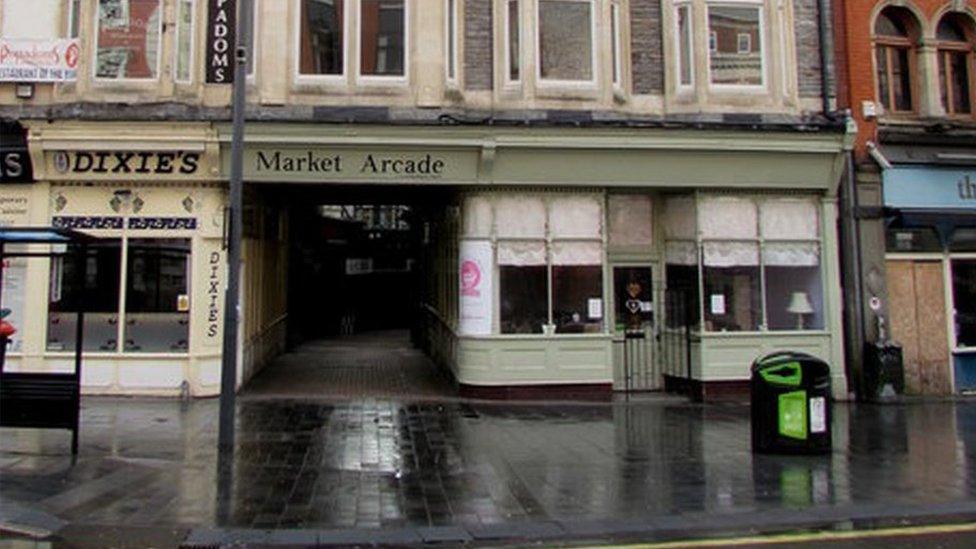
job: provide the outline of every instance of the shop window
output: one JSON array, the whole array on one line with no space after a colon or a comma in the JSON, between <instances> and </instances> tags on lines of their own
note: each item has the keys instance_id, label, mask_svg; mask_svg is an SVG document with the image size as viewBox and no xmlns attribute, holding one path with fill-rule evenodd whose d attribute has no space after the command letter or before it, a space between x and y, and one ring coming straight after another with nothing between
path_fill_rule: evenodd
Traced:
<instances>
[{"instance_id":1,"label":"shop window","mask_svg":"<svg viewBox=\"0 0 976 549\"><path fill-rule=\"evenodd\" d=\"M340 75L344 73L345 57L345 0L301 0L300 21L299 72L303 75Z\"/></svg>"},{"instance_id":2,"label":"shop window","mask_svg":"<svg viewBox=\"0 0 976 549\"><path fill-rule=\"evenodd\" d=\"M364 76L403 77L406 73L406 17L405 0L361 0L360 23L360 62L359 73Z\"/></svg>"},{"instance_id":3,"label":"shop window","mask_svg":"<svg viewBox=\"0 0 976 549\"><path fill-rule=\"evenodd\" d=\"M128 258L127 263L124 350L128 352L184 352L188 351L189 325L189 309L188 277L190 249L190 239L133 239L128 240Z\"/></svg>"},{"instance_id":4,"label":"shop window","mask_svg":"<svg viewBox=\"0 0 976 549\"><path fill-rule=\"evenodd\" d=\"M967 115L972 113L972 74L974 42L972 24L959 14L949 14L942 19L937 28L939 81L941 101L946 113L952 115Z\"/></svg>"},{"instance_id":5,"label":"shop window","mask_svg":"<svg viewBox=\"0 0 976 549\"><path fill-rule=\"evenodd\" d=\"M446 29L445 59L446 75L447 82L453 84L457 83L458 33L457 25L458 21L458 0L447 0L446 17L445 25Z\"/></svg>"},{"instance_id":6,"label":"shop window","mask_svg":"<svg viewBox=\"0 0 976 549\"><path fill-rule=\"evenodd\" d=\"M958 228L953 232L950 243L950 250L956 252L976 252L976 228L969 227L971 228Z\"/></svg>"},{"instance_id":7,"label":"shop window","mask_svg":"<svg viewBox=\"0 0 976 549\"><path fill-rule=\"evenodd\" d=\"M967 348L976 347L976 260L953 259L951 263L953 301L955 309L954 325L956 346L960 348Z\"/></svg>"},{"instance_id":8,"label":"shop window","mask_svg":"<svg viewBox=\"0 0 976 549\"><path fill-rule=\"evenodd\" d=\"M693 85L693 41L691 29L691 7L688 3L676 6L676 30L675 34L677 42L676 53L677 51L678 86L689 86ZM714 33L710 33L709 37L711 47L712 39ZM714 48L710 47L709 51L714 52Z\"/></svg>"},{"instance_id":9,"label":"shop window","mask_svg":"<svg viewBox=\"0 0 976 549\"><path fill-rule=\"evenodd\" d=\"M758 244L744 242L705 242L703 246L703 278L705 298L705 326L707 331L758 331L761 321L761 301Z\"/></svg>"},{"instance_id":10,"label":"shop window","mask_svg":"<svg viewBox=\"0 0 976 549\"><path fill-rule=\"evenodd\" d=\"M544 327L548 322L547 269L545 265L524 265L518 266L501 264L499 268L500 282L499 288L500 296L500 326L502 334L520 334L543 333Z\"/></svg>"},{"instance_id":11,"label":"shop window","mask_svg":"<svg viewBox=\"0 0 976 549\"><path fill-rule=\"evenodd\" d=\"M98 0L95 69L95 78L108 79L154 79L158 77L159 54L161 49L162 9L161 0Z\"/></svg>"},{"instance_id":12,"label":"shop window","mask_svg":"<svg viewBox=\"0 0 976 549\"><path fill-rule=\"evenodd\" d=\"M908 9L893 7L883 9L875 23L875 54L877 89L878 100L886 110L894 112L908 112L914 110L913 86L915 63L915 45L917 41L917 25Z\"/></svg>"},{"instance_id":13,"label":"shop window","mask_svg":"<svg viewBox=\"0 0 976 549\"><path fill-rule=\"evenodd\" d=\"M763 71L762 7L737 4L735 5L708 5L708 22L710 36L714 36L714 44L710 44L709 67L711 83L715 85L750 86L762 86L764 82Z\"/></svg>"},{"instance_id":14,"label":"shop window","mask_svg":"<svg viewBox=\"0 0 976 549\"><path fill-rule=\"evenodd\" d=\"M886 251L891 252L942 252L943 247L937 234L933 228L911 228L889 227L886 230Z\"/></svg>"},{"instance_id":15,"label":"shop window","mask_svg":"<svg viewBox=\"0 0 976 549\"><path fill-rule=\"evenodd\" d=\"M494 203L495 230L497 238L497 263L499 268L500 333L599 333L604 331L602 209L600 201L592 197L556 197L546 200L541 197L519 196L498 198ZM467 199L466 205L465 233L473 235L484 233L483 209L477 199Z\"/></svg>"},{"instance_id":16,"label":"shop window","mask_svg":"<svg viewBox=\"0 0 976 549\"><path fill-rule=\"evenodd\" d=\"M572 243L554 243L552 254L552 283L553 321L556 333L600 333L603 328L603 291L602 246L598 243Z\"/></svg>"},{"instance_id":17,"label":"shop window","mask_svg":"<svg viewBox=\"0 0 976 549\"><path fill-rule=\"evenodd\" d=\"M179 0L177 5L176 46L175 81L181 83L187 83L191 81L193 58L194 36L194 0Z\"/></svg>"},{"instance_id":18,"label":"shop window","mask_svg":"<svg viewBox=\"0 0 976 549\"><path fill-rule=\"evenodd\" d=\"M769 330L819 330L824 328L823 304L823 288L820 263L819 220L816 201L802 199L768 199L760 203L760 224L763 238L762 259L764 270L766 305L766 322Z\"/></svg>"},{"instance_id":19,"label":"shop window","mask_svg":"<svg viewBox=\"0 0 976 549\"><path fill-rule=\"evenodd\" d=\"M539 78L544 81L592 82L594 78L594 6L592 0L538 0L538 62Z\"/></svg>"},{"instance_id":20,"label":"shop window","mask_svg":"<svg viewBox=\"0 0 976 549\"><path fill-rule=\"evenodd\" d=\"M507 0L505 7L505 26L506 38L505 43L506 49L506 53L505 57L507 66L505 71L506 79L509 83L516 83L520 81L520 64L521 52L520 47L519 0Z\"/></svg>"},{"instance_id":21,"label":"shop window","mask_svg":"<svg viewBox=\"0 0 976 549\"><path fill-rule=\"evenodd\" d=\"M87 256L79 256L76 247L69 248L67 254L51 259L47 337L47 351L74 351L76 341L77 311L84 309L83 350L88 351L116 352L118 346L119 292L121 277L122 246L120 239L109 239L87 248ZM78 283L83 265L86 277Z\"/></svg>"}]
</instances>

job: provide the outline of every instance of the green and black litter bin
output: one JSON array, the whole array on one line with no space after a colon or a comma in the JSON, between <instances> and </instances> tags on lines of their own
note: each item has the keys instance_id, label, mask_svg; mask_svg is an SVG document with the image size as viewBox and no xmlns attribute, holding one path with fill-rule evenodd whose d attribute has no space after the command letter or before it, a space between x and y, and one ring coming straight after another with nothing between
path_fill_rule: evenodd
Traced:
<instances>
[{"instance_id":1,"label":"green and black litter bin","mask_svg":"<svg viewBox=\"0 0 976 549\"><path fill-rule=\"evenodd\" d=\"M824 361L804 353L785 351L771 354L757 359L751 367L751 423L753 452L768 453L818 454L831 452L831 384L829 367Z\"/></svg>"}]
</instances>

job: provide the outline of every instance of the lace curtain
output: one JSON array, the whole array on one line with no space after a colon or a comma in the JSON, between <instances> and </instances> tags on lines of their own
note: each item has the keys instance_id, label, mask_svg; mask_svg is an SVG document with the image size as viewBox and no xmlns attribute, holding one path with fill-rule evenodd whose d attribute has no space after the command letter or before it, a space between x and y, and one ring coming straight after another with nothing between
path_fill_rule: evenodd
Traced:
<instances>
[{"instance_id":1,"label":"lace curtain","mask_svg":"<svg viewBox=\"0 0 976 549\"><path fill-rule=\"evenodd\" d=\"M574 265L579 266L591 265L596 266L602 265L603 261L603 248L601 242L557 242L552 243L552 264L558 266L570 266Z\"/></svg>"},{"instance_id":2,"label":"lace curtain","mask_svg":"<svg viewBox=\"0 0 976 549\"><path fill-rule=\"evenodd\" d=\"M765 265L770 266L784 266L799 267L804 266L809 267L819 265L819 244L815 242L788 243L766 242L763 248L763 260Z\"/></svg>"},{"instance_id":3,"label":"lace curtain","mask_svg":"<svg viewBox=\"0 0 976 549\"><path fill-rule=\"evenodd\" d=\"M498 265L521 266L533 266L546 265L546 250L544 241L519 241L515 242L499 242L497 251L498 261Z\"/></svg>"},{"instance_id":4,"label":"lace curtain","mask_svg":"<svg viewBox=\"0 0 976 549\"><path fill-rule=\"evenodd\" d=\"M703 246L704 265L710 267L759 266L759 249L757 244L745 242L705 242Z\"/></svg>"},{"instance_id":5,"label":"lace curtain","mask_svg":"<svg viewBox=\"0 0 976 549\"><path fill-rule=\"evenodd\" d=\"M697 265L698 261L697 247L695 242L677 241L668 241L666 245L665 255L667 264L680 265Z\"/></svg>"},{"instance_id":6,"label":"lace curtain","mask_svg":"<svg viewBox=\"0 0 976 549\"><path fill-rule=\"evenodd\" d=\"M600 201L596 197L585 196L554 197L549 203L549 223L550 233L553 238L600 238L602 234L602 210Z\"/></svg>"}]
</instances>

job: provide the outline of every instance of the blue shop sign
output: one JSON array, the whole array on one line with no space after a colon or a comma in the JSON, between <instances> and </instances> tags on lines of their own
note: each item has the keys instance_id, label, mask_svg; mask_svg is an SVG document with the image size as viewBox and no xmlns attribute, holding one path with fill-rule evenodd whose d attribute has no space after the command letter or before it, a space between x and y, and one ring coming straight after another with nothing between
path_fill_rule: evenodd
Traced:
<instances>
[{"instance_id":1,"label":"blue shop sign","mask_svg":"<svg viewBox=\"0 0 976 549\"><path fill-rule=\"evenodd\" d=\"M966 169L953 169L922 167L896 167L884 170L883 175L884 202L885 206L896 208L956 209L976 209L976 168Z\"/></svg>"}]
</instances>

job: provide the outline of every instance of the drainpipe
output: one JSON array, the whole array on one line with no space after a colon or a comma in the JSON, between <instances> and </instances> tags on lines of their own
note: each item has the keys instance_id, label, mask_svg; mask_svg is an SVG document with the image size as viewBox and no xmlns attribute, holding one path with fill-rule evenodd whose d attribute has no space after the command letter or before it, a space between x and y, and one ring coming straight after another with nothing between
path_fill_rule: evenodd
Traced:
<instances>
[{"instance_id":1,"label":"drainpipe","mask_svg":"<svg viewBox=\"0 0 976 549\"><path fill-rule=\"evenodd\" d=\"M829 68L832 58L830 46L833 42L832 38L829 34L830 25L827 0L817 0L818 10L818 24L820 64L822 112L824 116L830 117L829 113L831 112L830 103Z\"/></svg>"}]
</instances>

